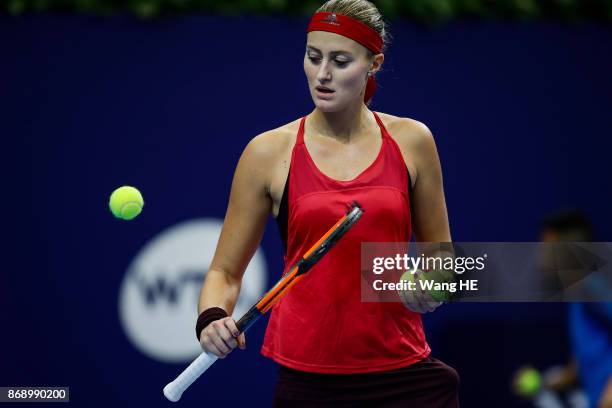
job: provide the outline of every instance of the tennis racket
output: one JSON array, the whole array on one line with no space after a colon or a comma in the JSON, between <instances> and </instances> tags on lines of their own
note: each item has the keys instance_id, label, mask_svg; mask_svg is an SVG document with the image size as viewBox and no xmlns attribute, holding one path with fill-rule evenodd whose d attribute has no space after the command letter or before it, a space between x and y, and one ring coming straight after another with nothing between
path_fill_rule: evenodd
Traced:
<instances>
[{"instance_id":1,"label":"tennis racket","mask_svg":"<svg viewBox=\"0 0 612 408\"><path fill-rule=\"evenodd\" d=\"M240 333L245 332L283 296L287 290L297 283L330 249L356 222L364 212L357 202L353 202L348 212L315 243L288 271L242 318L236 324ZM202 352L175 380L167 384L162 391L168 400L175 402L179 400L186 389L218 359L216 355L206 352Z\"/></svg>"}]
</instances>

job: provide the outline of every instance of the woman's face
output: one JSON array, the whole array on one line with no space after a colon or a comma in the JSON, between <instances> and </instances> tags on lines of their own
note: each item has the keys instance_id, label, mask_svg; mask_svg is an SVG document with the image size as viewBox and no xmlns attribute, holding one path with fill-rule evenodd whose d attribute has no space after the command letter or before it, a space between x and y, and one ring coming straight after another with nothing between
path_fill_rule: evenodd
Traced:
<instances>
[{"instance_id":1,"label":"woman's face","mask_svg":"<svg viewBox=\"0 0 612 408\"><path fill-rule=\"evenodd\" d=\"M346 37L333 33L321 31L308 32L306 50L304 61L304 68L312 98L317 108L325 112L332 112L341 110L357 102L362 103L365 86L368 72L372 65L372 59L368 50L360 44Z\"/></svg>"}]
</instances>

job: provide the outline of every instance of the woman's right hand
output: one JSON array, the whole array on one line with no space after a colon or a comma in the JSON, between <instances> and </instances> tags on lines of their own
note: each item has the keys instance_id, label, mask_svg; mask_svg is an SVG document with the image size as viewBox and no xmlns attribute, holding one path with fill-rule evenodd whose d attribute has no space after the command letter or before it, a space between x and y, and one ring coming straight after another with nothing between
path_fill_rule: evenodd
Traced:
<instances>
[{"instance_id":1,"label":"woman's right hand","mask_svg":"<svg viewBox=\"0 0 612 408\"><path fill-rule=\"evenodd\" d=\"M236 323L232 317L229 316L224 318L214 321L207 325L202 331L200 335L200 344L203 350L213 354L220 358L225 358L234 348L238 347L243 350L247 347L244 333L239 334Z\"/></svg>"},{"instance_id":2,"label":"woman's right hand","mask_svg":"<svg viewBox=\"0 0 612 408\"><path fill-rule=\"evenodd\" d=\"M435 299L429 291L422 289L419 281L427 279L426 277L426 273L419 269L415 271L407 271L400 277L401 281L413 282L413 290L407 289L400 289L397 291L400 299L406 308L416 313L422 313L433 312L438 307L444 303Z\"/></svg>"}]
</instances>

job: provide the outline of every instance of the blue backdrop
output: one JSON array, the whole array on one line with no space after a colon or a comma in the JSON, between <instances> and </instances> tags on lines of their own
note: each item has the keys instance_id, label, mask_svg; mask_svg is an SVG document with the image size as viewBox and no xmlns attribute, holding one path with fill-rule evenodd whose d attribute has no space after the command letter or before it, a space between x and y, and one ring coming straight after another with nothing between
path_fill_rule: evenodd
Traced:
<instances>
[{"instance_id":1,"label":"blue backdrop","mask_svg":"<svg viewBox=\"0 0 612 408\"><path fill-rule=\"evenodd\" d=\"M302 68L306 19L253 17L229 18L199 16L143 22L127 17L106 18L36 15L15 19L0 15L0 134L7 147L3 148L5 239L1 290L0 385L70 385L72 402L78 406L167 406L160 389L185 366L153 360L132 346L120 324L118 309L119 288L131 260L149 239L172 225L194 218L224 217L233 171L241 151L253 136L303 116L313 108ZM589 24L568 26L549 23L457 23L434 30L399 21L391 26L393 37L372 109L421 120L433 131L441 158L452 233L455 241L537 241L539 221L550 212L565 207L580 207L595 221L599 240L610 240L609 136L612 125L612 28ZM543 367L568 357L564 304L505 304L489 305L449 304L425 319L434 354L457 368L462 376L461 398L464 406L515 406L520 403L509 396L509 375L527 360ZM266 322L249 331L247 352L235 352L185 394L182 406L225 404L269 405L274 387L275 365L258 354ZM142 216L130 223L114 220L107 208L108 193L122 184L139 186L147 201ZM282 246L275 226L270 222L261 245L268 265L269 283L278 278L282 265Z\"/></svg>"}]
</instances>

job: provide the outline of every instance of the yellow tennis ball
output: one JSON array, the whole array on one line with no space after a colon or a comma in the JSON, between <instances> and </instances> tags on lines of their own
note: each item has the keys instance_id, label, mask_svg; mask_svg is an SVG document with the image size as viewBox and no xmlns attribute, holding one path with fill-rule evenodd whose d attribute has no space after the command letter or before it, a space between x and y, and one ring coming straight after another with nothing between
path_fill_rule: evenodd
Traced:
<instances>
[{"instance_id":1,"label":"yellow tennis ball","mask_svg":"<svg viewBox=\"0 0 612 408\"><path fill-rule=\"evenodd\" d=\"M415 282L414 289L420 291L424 289L429 293L433 300L440 302L448 301L452 295L444 288L437 285L452 282L454 277L452 272L435 270L427 272L418 269L417 273L412 273L412 271L407 271L401 276L400 280ZM400 297L403 300L407 300L413 294L407 293L400 293ZM423 284L416 281L423 281Z\"/></svg>"},{"instance_id":2,"label":"yellow tennis ball","mask_svg":"<svg viewBox=\"0 0 612 408\"><path fill-rule=\"evenodd\" d=\"M123 186L113 191L110 197L109 206L111 211L115 217L125 220L131 220L140 214L144 205L144 201L142 196L138 189L130 186Z\"/></svg>"},{"instance_id":3,"label":"yellow tennis ball","mask_svg":"<svg viewBox=\"0 0 612 408\"><path fill-rule=\"evenodd\" d=\"M433 281L433 286L431 290L427 290L434 300L443 302L448 301L451 297L451 293L447 289L448 285L455 281L455 277L453 272L449 271L441 270L433 270L426 272L421 275L423 279L429 281Z\"/></svg>"},{"instance_id":4,"label":"yellow tennis ball","mask_svg":"<svg viewBox=\"0 0 612 408\"><path fill-rule=\"evenodd\" d=\"M520 371L519 375L518 375L516 387L519 394L523 396L528 397L532 396L540 390L542 381L540 373L536 369L532 367L528 367Z\"/></svg>"}]
</instances>

